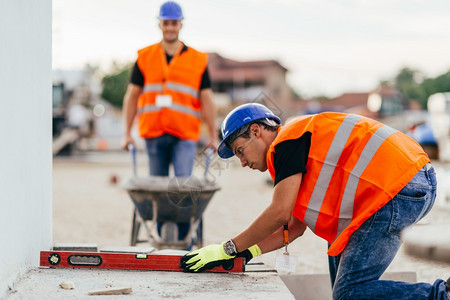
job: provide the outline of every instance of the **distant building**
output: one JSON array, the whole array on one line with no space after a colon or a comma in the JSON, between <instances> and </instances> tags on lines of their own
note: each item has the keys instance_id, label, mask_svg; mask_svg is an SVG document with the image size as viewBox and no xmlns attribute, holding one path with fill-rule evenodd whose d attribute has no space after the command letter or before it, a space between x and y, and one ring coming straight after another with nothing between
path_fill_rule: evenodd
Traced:
<instances>
[{"instance_id":1,"label":"distant building","mask_svg":"<svg viewBox=\"0 0 450 300\"><path fill-rule=\"evenodd\" d=\"M400 114L405 109L399 92L395 88L387 87L380 87L371 92L345 93L333 99L314 99L299 101L296 102L296 111L300 114L321 113L319 112L330 111L353 113L375 118Z\"/></svg>"},{"instance_id":2,"label":"distant building","mask_svg":"<svg viewBox=\"0 0 450 300\"><path fill-rule=\"evenodd\" d=\"M230 108L246 102L261 102L269 107L282 111L289 111L292 107L293 99L291 90L286 81L286 74L288 70L275 60L239 61L225 58L216 53L210 53L208 67L215 99L216 105L219 111L219 117L224 115Z\"/></svg>"}]
</instances>

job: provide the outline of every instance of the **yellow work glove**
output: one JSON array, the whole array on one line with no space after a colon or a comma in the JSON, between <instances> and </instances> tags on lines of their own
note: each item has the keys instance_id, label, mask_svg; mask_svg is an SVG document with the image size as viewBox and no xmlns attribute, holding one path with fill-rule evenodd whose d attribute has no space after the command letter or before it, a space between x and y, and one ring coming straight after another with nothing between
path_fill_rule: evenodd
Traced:
<instances>
[{"instance_id":1,"label":"yellow work glove","mask_svg":"<svg viewBox=\"0 0 450 300\"><path fill-rule=\"evenodd\" d=\"M244 257L245 259L245 264L246 264L253 258L261 255L261 251L258 245L256 244L241 252L237 253L236 257Z\"/></svg>"},{"instance_id":2,"label":"yellow work glove","mask_svg":"<svg viewBox=\"0 0 450 300\"><path fill-rule=\"evenodd\" d=\"M182 268L184 272L201 272L205 270L211 269L220 265L226 262L235 258L235 256L231 256L226 254L224 250L224 243L220 244L215 244L204 247L186 254L180 260L180 268Z\"/></svg>"}]
</instances>

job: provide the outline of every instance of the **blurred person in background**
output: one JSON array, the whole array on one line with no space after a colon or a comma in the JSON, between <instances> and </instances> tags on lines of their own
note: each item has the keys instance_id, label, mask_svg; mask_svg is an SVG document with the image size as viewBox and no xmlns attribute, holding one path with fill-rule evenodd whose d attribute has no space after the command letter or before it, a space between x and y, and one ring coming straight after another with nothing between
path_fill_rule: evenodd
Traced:
<instances>
[{"instance_id":1,"label":"blurred person in background","mask_svg":"<svg viewBox=\"0 0 450 300\"><path fill-rule=\"evenodd\" d=\"M183 14L180 6L176 2L168 1L160 6L159 19L159 27L162 33L162 40L138 51L138 57L133 69L130 82L125 95L123 105L123 116L125 123L125 131L121 146L127 151L130 144L135 146L135 142L131 134L131 130L136 116L139 135L145 140L149 163L149 172L151 176L169 176L169 168L172 164L176 177L189 177L192 173L196 153L197 143L199 139L202 119L207 125L209 139L206 143L206 148L213 148L216 152L219 142L215 124L216 120L216 113L212 95L211 85L207 67L208 57L206 53L202 53L186 45L179 40L179 33L182 27ZM189 224L179 223L179 238L183 239L187 232Z\"/></svg>"}]
</instances>

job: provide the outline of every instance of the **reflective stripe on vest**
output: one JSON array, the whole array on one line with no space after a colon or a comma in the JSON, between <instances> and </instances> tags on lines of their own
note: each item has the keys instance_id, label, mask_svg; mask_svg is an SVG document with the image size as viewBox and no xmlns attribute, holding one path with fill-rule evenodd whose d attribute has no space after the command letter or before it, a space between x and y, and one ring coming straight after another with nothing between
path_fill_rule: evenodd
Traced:
<instances>
[{"instance_id":1,"label":"reflective stripe on vest","mask_svg":"<svg viewBox=\"0 0 450 300\"><path fill-rule=\"evenodd\" d=\"M173 82L167 82L166 85L167 88L181 93L187 94L195 98L199 98L199 91L188 86L181 84Z\"/></svg>"},{"instance_id":2,"label":"reflective stripe on vest","mask_svg":"<svg viewBox=\"0 0 450 300\"><path fill-rule=\"evenodd\" d=\"M310 228L314 231L319 214L330 182L336 166L351 133L355 125L362 117L355 115L348 115L341 124L335 135L323 165L311 196L311 200L308 205L304 219ZM374 155L380 146L389 136L398 131L387 126L383 126L376 131L371 137L365 146L358 160L349 177L346 185L341 203L339 214L338 231L336 237L351 223L356 190L359 182L359 178L364 171Z\"/></svg>"},{"instance_id":3,"label":"reflective stripe on vest","mask_svg":"<svg viewBox=\"0 0 450 300\"><path fill-rule=\"evenodd\" d=\"M173 82L167 82L166 85L167 88L181 93L187 94L195 98L199 98L199 91L191 87L181 84ZM150 92L163 92L164 88L163 84L146 84L143 89L143 93Z\"/></svg>"},{"instance_id":4,"label":"reflective stripe on vest","mask_svg":"<svg viewBox=\"0 0 450 300\"><path fill-rule=\"evenodd\" d=\"M200 118L201 117L201 113L193 110L188 107L176 103L172 103L170 107L163 107L165 108L174 110L183 113L191 115L195 117ZM138 113L139 114L145 113L148 112L153 112L160 111L162 107L161 107L154 105L146 105L143 107L139 108Z\"/></svg>"},{"instance_id":5,"label":"reflective stripe on vest","mask_svg":"<svg viewBox=\"0 0 450 300\"><path fill-rule=\"evenodd\" d=\"M360 177L375 154L383 142L391 135L398 131L388 126L384 126L380 128L373 134L364 148L354 168L350 174L355 176L349 176L344 192L340 208L338 228L337 236L339 236L342 232L351 222L356 191L358 186Z\"/></svg>"},{"instance_id":6,"label":"reflective stripe on vest","mask_svg":"<svg viewBox=\"0 0 450 300\"><path fill-rule=\"evenodd\" d=\"M163 85L161 84L145 84L143 89L143 93L150 92L162 92L163 90Z\"/></svg>"},{"instance_id":7,"label":"reflective stripe on vest","mask_svg":"<svg viewBox=\"0 0 450 300\"><path fill-rule=\"evenodd\" d=\"M166 85L167 88L178 92L187 94L195 98L199 98L199 92L196 90L188 86L172 82L167 82ZM196 111L189 107L182 105L183 104L172 103L169 109L171 109L194 116L194 117L201 118L200 112ZM143 89L143 93L152 92L164 92L164 84L146 84ZM153 112L161 110L161 108L155 105L146 105L138 109L138 113L141 114L147 112Z\"/></svg>"}]
</instances>

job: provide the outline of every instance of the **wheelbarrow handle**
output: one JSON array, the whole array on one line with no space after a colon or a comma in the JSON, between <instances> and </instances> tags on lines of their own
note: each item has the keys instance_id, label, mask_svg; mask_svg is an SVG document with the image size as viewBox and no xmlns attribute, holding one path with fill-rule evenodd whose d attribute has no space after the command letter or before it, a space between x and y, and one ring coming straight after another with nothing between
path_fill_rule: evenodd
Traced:
<instances>
[{"instance_id":1,"label":"wheelbarrow handle","mask_svg":"<svg viewBox=\"0 0 450 300\"><path fill-rule=\"evenodd\" d=\"M135 146L131 143L129 143L127 147L130 152L132 156L133 169L133 173L135 177L137 176L137 172L136 159L136 150Z\"/></svg>"},{"instance_id":2,"label":"wheelbarrow handle","mask_svg":"<svg viewBox=\"0 0 450 300\"><path fill-rule=\"evenodd\" d=\"M204 176L205 180L207 178L207 174L209 169L211 158L214 153L214 149L210 147L205 150L205 165Z\"/></svg>"}]
</instances>

